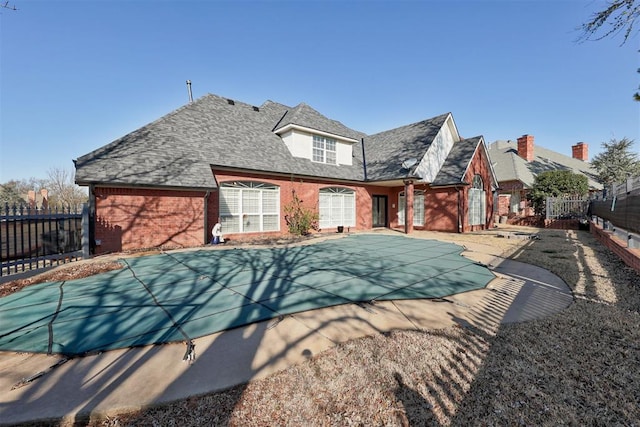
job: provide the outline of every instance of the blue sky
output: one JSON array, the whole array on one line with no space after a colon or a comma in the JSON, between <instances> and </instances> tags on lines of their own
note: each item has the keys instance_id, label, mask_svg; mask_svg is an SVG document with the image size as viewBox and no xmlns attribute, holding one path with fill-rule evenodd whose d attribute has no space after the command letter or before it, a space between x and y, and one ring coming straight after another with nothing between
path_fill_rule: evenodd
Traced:
<instances>
[{"instance_id":1,"label":"blue sky","mask_svg":"<svg viewBox=\"0 0 640 427\"><path fill-rule=\"evenodd\" d=\"M185 80L191 79L195 99L209 92L259 106L267 99L294 106L302 102L356 130L372 134L451 111L462 136L484 135L486 142L534 134L535 143L569 156L575 142L588 142L590 158L601 151L601 142L624 137L635 139L634 152L640 145L640 103L631 99L640 84L639 37L635 36L622 46L620 37L576 44L578 26L606 4L602 1L579 0L527 1L176 1L40 1L12 0L18 11L0 9L0 184L12 179L45 178L52 168L73 170L73 160L170 112L188 102Z\"/></svg>"}]
</instances>

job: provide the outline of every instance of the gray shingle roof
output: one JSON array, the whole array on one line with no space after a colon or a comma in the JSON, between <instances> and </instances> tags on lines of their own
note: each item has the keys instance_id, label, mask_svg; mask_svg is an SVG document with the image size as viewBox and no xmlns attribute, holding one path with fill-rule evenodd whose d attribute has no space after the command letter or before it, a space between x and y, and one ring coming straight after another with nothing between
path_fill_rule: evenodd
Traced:
<instances>
[{"instance_id":1,"label":"gray shingle roof","mask_svg":"<svg viewBox=\"0 0 640 427\"><path fill-rule=\"evenodd\" d=\"M481 136L465 139L454 144L441 169L432 183L433 186L446 186L450 185L463 184L465 175L470 165L474 155L478 147L482 140Z\"/></svg>"},{"instance_id":2,"label":"gray shingle roof","mask_svg":"<svg viewBox=\"0 0 640 427\"><path fill-rule=\"evenodd\" d=\"M212 169L223 168L351 181L364 181L361 137L365 139L368 181L396 180L407 176L408 171L402 168L402 162L410 158L422 159L450 114L446 114L369 136L349 128L337 121L329 119L304 103L291 107L268 100L259 108L248 104L208 94L121 138L76 160L76 182L83 185L98 184L207 189L215 188L216 184ZM289 125L298 125L358 141L352 145L353 165L329 165L293 156L284 142L274 131ZM481 138L473 138L455 143L434 184L447 185L460 183Z\"/></svg>"},{"instance_id":3,"label":"gray shingle roof","mask_svg":"<svg viewBox=\"0 0 640 427\"><path fill-rule=\"evenodd\" d=\"M359 144L354 147L354 161L352 166L323 164L293 157L282 140L273 132L273 128L291 108L268 100L259 108L236 101L232 104L225 98L209 94L99 149L80 157L76 161L76 182L83 184L99 183L197 188L216 188L215 180L211 170L211 165L278 173L294 174L348 180L363 180L363 172ZM310 108L303 108L301 117L312 117L318 122L322 120ZM344 132L350 135L361 135L356 131Z\"/></svg>"},{"instance_id":4,"label":"gray shingle roof","mask_svg":"<svg viewBox=\"0 0 640 427\"><path fill-rule=\"evenodd\" d=\"M378 133L365 138L365 154L367 166L368 178L373 181L380 181L404 178L408 172L401 167L403 161L415 157L419 162L424 155L448 117L449 112L436 117L390 130Z\"/></svg>"},{"instance_id":5,"label":"gray shingle roof","mask_svg":"<svg viewBox=\"0 0 640 427\"><path fill-rule=\"evenodd\" d=\"M288 110L282 119L275 127L276 132L288 125L297 125L313 129L356 140L360 140L366 134L355 131L347 127L338 121L330 119L321 114L311 107L304 103L301 103L294 108Z\"/></svg>"},{"instance_id":6,"label":"gray shingle roof","mask_svg":"<svg viewBox=\"0 0 640 427\"><path fill-rule=\"evenodd\" d=\"M596 181L597 173L590 163L558 153L540 146L534 145L534 156L532 161L528 162L517 154L517 142L511 141L496 141L489 146L489 155L494 166L498 182L503 182L516 180L522 182L528 189L533 185L536 175L543 172L555 170L567 170L587 176L589 187L596 190L602 189L602 185Z\"/></svg>"}]
</instances>

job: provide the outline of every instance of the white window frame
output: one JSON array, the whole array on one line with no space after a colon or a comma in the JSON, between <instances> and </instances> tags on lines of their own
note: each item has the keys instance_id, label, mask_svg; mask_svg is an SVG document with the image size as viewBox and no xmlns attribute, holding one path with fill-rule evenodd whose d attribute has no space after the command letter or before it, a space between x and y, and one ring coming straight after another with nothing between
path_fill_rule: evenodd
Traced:
<instances>
[{"instance_id":1,"label":"white window frame","mask_svg":"<svg viewBox=\"0 0 640 427\"><path fill-rule=\"evenodd\" d=\"M234 181L220 184L219 195L219 215L221 219L223 233L280 232L280 189L277 185L251 181ZM252 197L258 202L252 206L249 201Z\"/></svg>"},{"instance_id":2,"label":"white window frame","mask_svg":"<svg viewBox=\"0 0 640 427\"><path fill-rule=\"evenodd\" d=\"M355 210L356 202L355 191L351 189L339 187L329 187L320 189L319 194L319 228L329 228L341 226L348 227L355 227Z\"/></svg>"},{"instance_id":3,"label":"white window frame","mask_svg":"<svg viewBox=\"0 0 640 427\"><path fill-rule=\"evenodd\" d=\"M424 191L420 190L414 190L413 205L413 226L424 226L425 222ZM405 203L404 198L405 192L403 191L398 194L398 225L405 225Z\"/></svg>"},{"instance_id":4,"label":"white window frame","mask_svg":"<svg viewBox=\"0 0 640 427\"><path fill-rule=\"evenodd\" d=\"M510 212L513 213L517 214L519 212L520 208L521 199L519 193L514 192L513 194L512 192L510 199L509 198L510 208Z\"/></svg>"},{"instance_id":5,"label":"white window frame","mask_svg":"<svg viewBox=\"0 0 640 427\"><path fill-rule=\"evenodd\" d=\"M475 175L473 179L471 188L469 189L468 196L469 209L468 218L469 225L485 225L486 211L486 193L483 186L483 181L481 175Z\"/></svg>"},{"instance_id":6,"label":"white window frame","mask_svg":"<svg viewBox=\"0 0 640 427\"><path fill-rule=\"evenodd\" d=\"M331 138L319 135L313 135L312 161L318 163L337 164L337 141Z\"/></svg>"}]
</instances>

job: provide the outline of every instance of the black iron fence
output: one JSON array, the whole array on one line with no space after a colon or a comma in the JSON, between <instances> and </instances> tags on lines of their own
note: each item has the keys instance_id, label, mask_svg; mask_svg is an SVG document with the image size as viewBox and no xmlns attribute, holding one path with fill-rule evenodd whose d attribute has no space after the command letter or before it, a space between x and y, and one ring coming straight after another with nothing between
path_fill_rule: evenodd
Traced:
<instances>
[{"instance_id":1,"label":"black iron fence","mask_svg":"<svg viewBox=\"0 0 640 427\"><path fill-rule=\"evenodd\" d=\"M56 265L82 258L82 210L66 208L33 208L26 206L5 206L0 208L0 276Z\"/></svg>"}]
</instances>

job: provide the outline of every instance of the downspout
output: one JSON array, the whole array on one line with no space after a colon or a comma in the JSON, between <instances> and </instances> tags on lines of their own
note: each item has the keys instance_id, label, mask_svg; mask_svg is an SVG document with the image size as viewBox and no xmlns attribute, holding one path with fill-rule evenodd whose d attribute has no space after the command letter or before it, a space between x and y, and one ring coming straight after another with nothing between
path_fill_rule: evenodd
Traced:
<instances>
[{"instance_id":1,"label":"downspout","mask_svg":"<svg viewBox=\"0 0 640 427\"><path fill-rule=\"evenodd\" d=\"M91 255L95 255L96 251L95 231L96 213L95 184L90 184L89 187L89 246Z\"/></svg>"},{"instance_id":2,"label":"downspout","mask_svg":"<svg viewBox=\"0 0 640 427\"><path fill-rule=\"evenodd\" d=\"M364 138L361 138L362 154L363 161L364 181L367 181L367 167L366 162L365 149Z\"/></svg>"},{"instance_id":3,"label":"downspout","mask_svg":"<svg viewBox=\"0 0 640 427\"><path fill-rule=\"evenodd\" d=\"M408 199L408 192L409 185L405 180L405 188L404 195L405 193L404 202L404 233L409 235L408 207L409 206Z\"/></svg>"},{"instance_id":4,"label":"downspout","mask_svg":"<svg viewBox=\"0 0 640 427\"><path fill-rule=\"evenodd\" d=\"M458 186L456 186L458 201L458 216L457 214L458 220L458 233L462 233L463 232L462 213L462 199L461 195L462 189L464 187Z\"/></svg>"},{"instance_id":5,"label":"downspout","mask_svg":"<svg viewBox=\"0 0 640 427\"><path fill-rule=\"evenodd\" d=\"M211 191L207 190L205 195L204 198L204 244L207 244L209 241L209 234L208 229L209 231L208 210L209 212L208 205L209 199Z\"/></svg>"}]
</instances>

